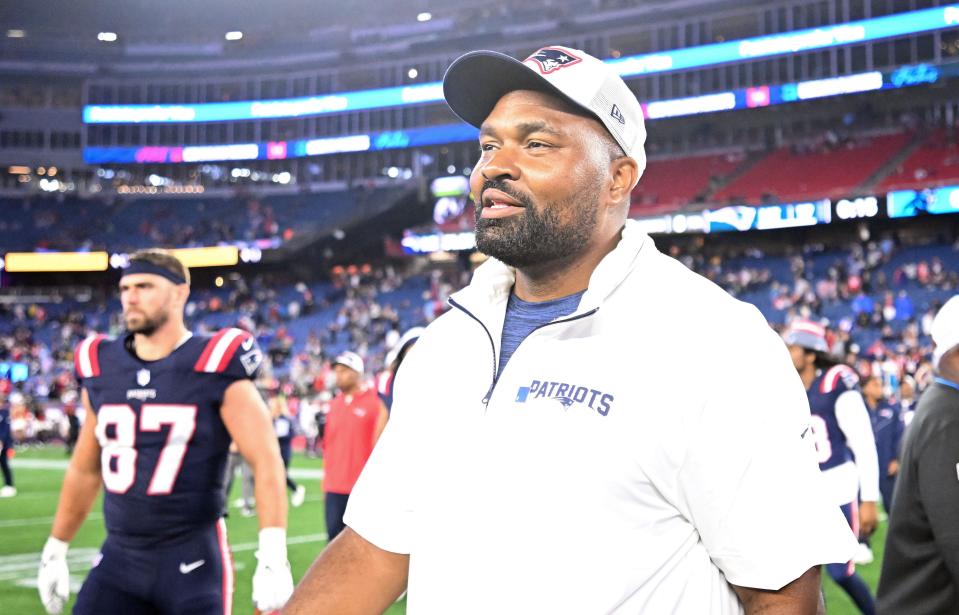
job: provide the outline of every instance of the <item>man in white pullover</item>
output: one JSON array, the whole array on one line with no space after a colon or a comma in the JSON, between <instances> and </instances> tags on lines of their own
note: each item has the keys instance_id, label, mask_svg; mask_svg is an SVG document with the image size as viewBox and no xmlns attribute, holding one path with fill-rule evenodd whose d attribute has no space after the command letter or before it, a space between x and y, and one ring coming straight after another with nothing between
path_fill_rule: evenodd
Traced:
<instances>
[{"instance_id":1,"label":"man in white pullover","mask_svg":"<svg viewBox=\"0 0 959 615\"><path fill-rule=\"evenodd\" d=\"M643 113L634 95L610 67L581 51L546 46L522 62L494 52L470 52L453 63L444 80L445 97L456 114L480 129L480 158L471 176L479 249L493 258L477 269L470 285L449 299L453 308L427 328L396 375L393 416L355 488L346 515L347 529L324 552L301 583L284 613L380 613L409 585L409 614L650 613L816 613L819 606L819 564L848 561L857 545L839 510L823 496L822 479L805 434L811 420L802 387L785 349L759 312L657 251L651 239L626 220L630 195L645 166Z\"/></svg>"}]
</instances>

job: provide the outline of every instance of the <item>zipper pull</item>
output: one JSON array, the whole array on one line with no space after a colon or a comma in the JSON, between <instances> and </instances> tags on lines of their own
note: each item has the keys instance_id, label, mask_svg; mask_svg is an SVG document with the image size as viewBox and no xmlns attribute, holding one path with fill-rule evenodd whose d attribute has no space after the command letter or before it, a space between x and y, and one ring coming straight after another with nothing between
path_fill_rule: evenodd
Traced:
<instances>
[{"instance_id":1,"label":"zipper pull","mask_svg":"<svg viewBox=\"0 0 959 615\"><path fill-rule=\"evenodd\" d=\"M491 398L493 391L495 387L496 383L495 376L493 381L490 387L484 396L481 401L484 405L488 407L488 404Z\"/></svg>"}]
</instances>

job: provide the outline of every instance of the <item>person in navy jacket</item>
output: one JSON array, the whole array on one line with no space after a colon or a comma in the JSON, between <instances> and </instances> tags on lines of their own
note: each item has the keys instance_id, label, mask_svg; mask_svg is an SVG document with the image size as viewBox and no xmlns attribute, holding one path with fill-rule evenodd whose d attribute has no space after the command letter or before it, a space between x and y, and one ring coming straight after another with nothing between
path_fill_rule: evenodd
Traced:
<instances>
[{"instance_id":1,"label":"person in navy jacket","mask_svg":"<svg viewBox=\"0 0 959 615\"><path fill-rule=\"evenodd\" d=\"M0 490L0 497L10 497L15 496L17 492L14 484L12 472L9 465L8 452L12 449L13 445L12 434L10 426L10 409L5 395L0 392L0 471L2 471L4 481L4 485Z\"/></svg>"},{"instance_id":2,"label":"person in navy jacket","mask_svg":"<svg viewBox=\"0 0 959 615\"><path fill-rule=\"evenodd\" d=\"M870 376L864 383L862 390L869 412L876 444L879 467L879 484L883 505L887 512L891 510L896 477L899 470L899 453L904 427L901 409L899 404L884 398L881 382L879 376Z\"/></svg>"}]
</instances>

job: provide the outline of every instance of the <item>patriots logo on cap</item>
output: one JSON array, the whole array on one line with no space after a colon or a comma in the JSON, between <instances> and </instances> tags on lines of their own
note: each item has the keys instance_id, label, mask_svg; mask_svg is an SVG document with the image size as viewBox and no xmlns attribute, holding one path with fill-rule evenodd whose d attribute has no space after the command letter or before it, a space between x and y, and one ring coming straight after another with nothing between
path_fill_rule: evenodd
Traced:
<instances>
[{"instance_id":1,"label":"patriots logo on cap","mask_svg":"<svg viewBox=\"0 0 959 615\"><path fill-rule=\"evenodd\" d=\"M525 62L535 61L539 69L542 74L549 74L557 70L579 63L583 60L564 49L550 47L546 47L539 50L526 59Z\"/></svg>"}]
</instances>

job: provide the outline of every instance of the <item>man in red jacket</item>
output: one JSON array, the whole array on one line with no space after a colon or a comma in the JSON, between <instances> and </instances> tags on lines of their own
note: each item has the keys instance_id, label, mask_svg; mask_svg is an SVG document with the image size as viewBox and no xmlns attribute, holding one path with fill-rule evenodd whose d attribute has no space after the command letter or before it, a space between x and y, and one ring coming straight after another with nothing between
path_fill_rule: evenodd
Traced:
<instances>
[{"instance_id":1,"label":"man in red jacket","mask_svg":"<svg viewBox=\"0 0 959 615\"><path fill-rule=\"evenodd\" d=\"M339 391L332 401L327 418L324 439L324 454L325 476L324 481L326 521L329 541L333 540L344 528L343 517L350 493L373 449L375 443L386 424L388 416L387 410L374 388L363 383L364 363L360 356L352 352L343 352L334 362L336 385Z\"/></svg>"}]
</instances>

